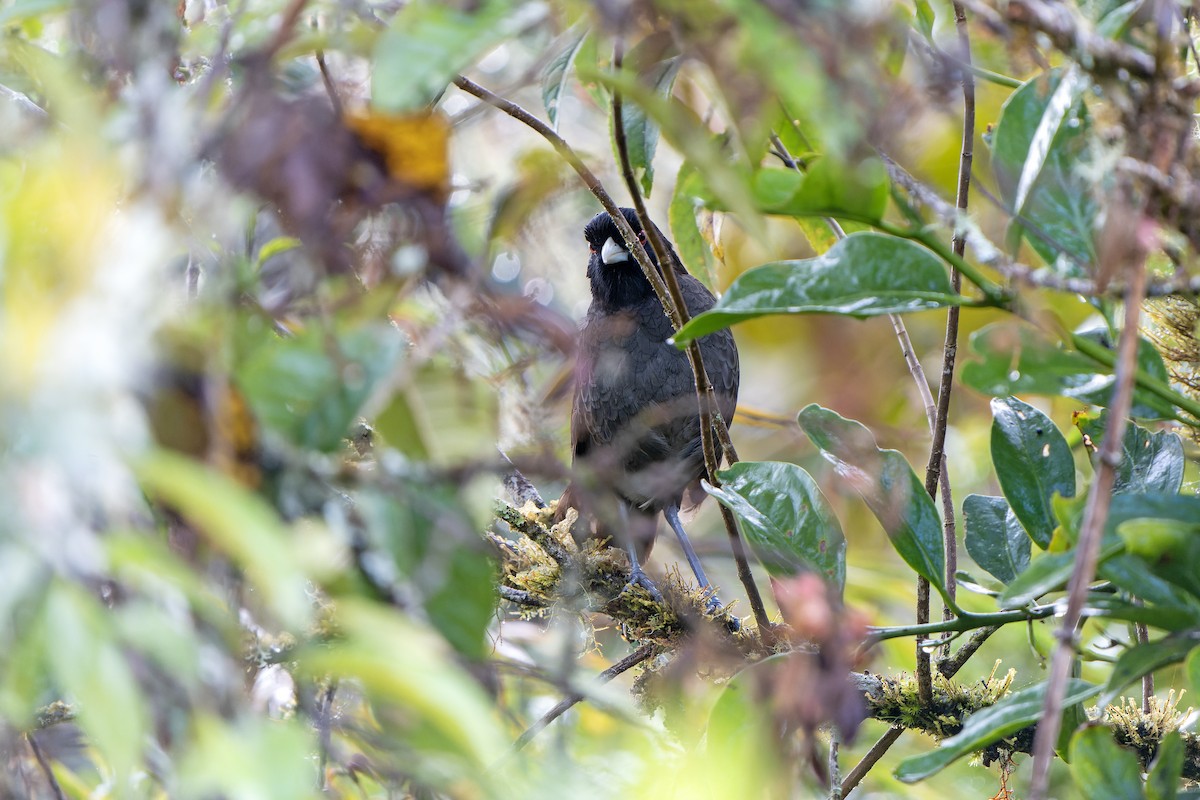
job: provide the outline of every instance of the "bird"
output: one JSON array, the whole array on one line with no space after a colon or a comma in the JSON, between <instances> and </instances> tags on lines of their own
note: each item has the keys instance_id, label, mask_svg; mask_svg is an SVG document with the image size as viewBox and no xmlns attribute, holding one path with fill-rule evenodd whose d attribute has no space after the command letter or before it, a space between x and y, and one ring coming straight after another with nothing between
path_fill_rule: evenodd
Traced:
<instances>
[{"instance_id":1,"label":"bird","mask_svg":"<svg viewBox=\"0 0 1200 800\"><path fill-rule=\"evenodd\" d=\"M662 597L641 568L657 537L657 515L661 513L678 538L699 585L707 588L710 583L678 517L685 500L694 506L705 498L699 480L708 477L701 440L701 426L694 377L687 355L670 341L675 331L651 285L624 242L611 215L601 211L586 224L583 235L589 247L587 272L592 300L579 330L571 424L573 476L556 510L561 519L568 507L580 510L575 536L608 536L624 546L631 562L630 584L643 585L656 599ZM731 421L736 405L740 379L738 350L730 330L724 329L699 338L699 346L722 419ZM682 297L691 317L710 309L717 299L700 281L688 273L669 242L650 221L667 247ZM643 244L647 236L633 208L619 209ZM661 276L664 272L651 247L646 252ZM724 451L714 431L718 464ZM596 530L581 530L589 516Z\"/></svg>"}]
</instances>

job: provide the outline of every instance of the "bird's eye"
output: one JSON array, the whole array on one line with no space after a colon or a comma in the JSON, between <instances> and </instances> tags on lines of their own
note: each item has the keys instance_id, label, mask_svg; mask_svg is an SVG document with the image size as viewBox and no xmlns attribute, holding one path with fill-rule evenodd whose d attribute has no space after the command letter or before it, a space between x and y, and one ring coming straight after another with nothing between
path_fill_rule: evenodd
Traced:
<instances>
[{"instance_id":1,"label":"bird's eye","mask_svg":"<svg viewBox=\"0 0 1200 800\"><path fill-rule=\"evenodd\" d=\"M646 239L646 235L644 231L638 231L637 237L640 242L645 243Z\"/></svg>"}]
</instances>

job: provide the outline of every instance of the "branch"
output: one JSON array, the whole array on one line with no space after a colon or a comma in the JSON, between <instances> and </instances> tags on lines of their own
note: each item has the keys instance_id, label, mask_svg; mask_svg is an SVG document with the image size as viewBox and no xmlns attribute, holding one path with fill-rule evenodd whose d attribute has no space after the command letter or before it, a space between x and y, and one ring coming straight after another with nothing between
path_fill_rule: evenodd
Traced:
<instances>
[{"instance_id":1,"label":"branch","mask_svg":"<svg viewBox=\"0 0 1200 800\"><path fill-rule=\"evenodd\" d=\"M927 705L918 700L912 681L864 673L850 673L850 681L864 694L870 718L894 724L862 761L870 759L886 740L889 746L904 730L916 730L943 739L960 731L965 719L974 713L995 703L1006 694L1008 680L975 682L961 685L939 680L932 703ZM1143 767L1147 768L1163 736L1177 728L1182 719L1169 700L1156 702L1157 708L1148 714L1142 714L1139 704L1108 707L1099 722L1111 731L1117 743L1135 751ZM983 764L989 765L1014 753L1029 753L1037 736L1048 727L1044 716L1041 721L981 748ZM1188 780L1200 780L1200 736L1184 733L1185 755L1182 777ZM842 787L845 795L857 782L847 786L860 770L861 763L848 776ZM875 757L862 773L868 771L879 758Z\"/></svg>"},{"instance_id":2,"label":"branch","mask_svg":"<svg viewBox=\"0 0 1200 800\"><path fill-rule=\"evenodd\" d=\"M1117 468L1121 462L1123 437L1131 408L1135 379L1138 342L1138 318L1144 294L1145 252L1130 268L1130 282L1125 301L1125 319L1118 346L1115 389L1104 439L1101 444L1095 477L1089 493L1076 549L1075 567L1068 585L1067 607L1057 632L1058 644L1053 656L1045 697L1042 726L1038 730L1034 746L1034 762L1030 797L1039 800L1045 796L1049 780L1049 770L1061 724L1062 706L1073 658L1077 648L1077 631L1090 584L1095 574L1103 531L1108 514Z\"/></svg>"},{"instance_id":3,"label":"branch","mask_svg":"<svg viewBox=\"0 0 1200 800\"><path fill-rule=\"evenodd\" d=\"M673 252L649 217L632 168L625 135L621 92L614 89L612 102L613 132L623 177L635 207L635 211L660 266L675 312L671 318L676 331L689 321L690 315L676 277ZM721 485L718 475L719 461L713 436L714 427L715 393L705 368L698 338L688 344L686 352L693 374L699 410L701 442L708 480L715 488ZM747 595L760 635L767 644L773 639L771 624L750 567L747 552L732 514L722 505L722 517L731 546L738 576ZM622 54L619 45L614 54L614 69L622 69ZM725 450L732 464L735 457L731 451ZM640 246L636 239L632 244Z\"/></svg>"},{"instance_id":4,"label":"branch","mask_svg":"<svg viewBox=\"0 0 1200 800\"><path fill-rule=\"evenodd\" d=\"M571 692L519 736L513 746L513 751L519 751L526 747L532 739L552 722L584 698L584 694L580 692ZM654 653L655 649L652 645L644 645L597 675L596 686L606 684L619 675L646 660Z\"/></svg>"}]
</instances>

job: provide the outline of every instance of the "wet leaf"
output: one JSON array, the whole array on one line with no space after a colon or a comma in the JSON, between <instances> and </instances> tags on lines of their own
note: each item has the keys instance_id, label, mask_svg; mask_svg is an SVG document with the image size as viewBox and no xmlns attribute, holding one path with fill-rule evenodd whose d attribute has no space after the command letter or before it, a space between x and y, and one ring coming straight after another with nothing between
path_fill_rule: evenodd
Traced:
<instances>
[{"instance_id":1,"label":"wet leaf","mask_svg":"<svg viewBox=\"0 0 1200 800\"><path fill-rule=\"evenodd\" d=\"M964 500L963 507L966 549L977 564L1003 583L1007 584L1028 567L1030 561L1031 541L1004 498L975 495L970 495Z\"/></svg>"},{"instance_id":2,"label":"wet leaf","mask_svg":"<svg viewBox=\"0 0 1200 800\"><path fill-rule=\"evenodd\" d=\"M800 426L843 480L861 495L888 535L895 549L908 564L943 595L945 563L940 517L930 497L902 454L894 450L879 450L871 432L859 423L814 404L803 409L798 416Z\"/></svg>"},{"instance_id":3,"label":"wet leaf","mask_svg":"<svg viewBox=\"0 0 1200 800\"><path fill-rule=\"evenodd\" d=\"M740 462L719 473L723 483L720 488L705 487L707 491L733 512L741 522L743 533L770 574L774 576L792 575L802 570L813 569L841 590L845 581L846 543L839 522L812 477L799 466L783 462Z\"/></svg>"},{"instance_id":4,"label":"wet leaf","mask_svg":"<svg viewBox=\"0 0 1200 800\"><path fill-rule=\"evenodd\" d=\"M681 329L674 339L678 345L741 321L774 314L834 313L862 318L870 316L926 310L958 304L962 298L954 292L942 263L926 249L907 241L876 233L853 233L822 255L814 258L765 264L746 272L733 283L712 309L696 317Z\"/></svg>"},{"instance_id":5,"label":"wet leaf","mask_svg":"<svg viewBox=\"0 0 1200 800\"><path fill-rule=\"evenodd\" d=\"M1049 546L1052 534L1057 526L1051 503L1055 494L1068 499L1076 492L1074 462L1065 439L1051 420L1039 410L1015 398L992 400L993 422L991 436L991 454L1000 486L1013 512L1034 542L1044 549Z\"/></svg>"}]
</instances>

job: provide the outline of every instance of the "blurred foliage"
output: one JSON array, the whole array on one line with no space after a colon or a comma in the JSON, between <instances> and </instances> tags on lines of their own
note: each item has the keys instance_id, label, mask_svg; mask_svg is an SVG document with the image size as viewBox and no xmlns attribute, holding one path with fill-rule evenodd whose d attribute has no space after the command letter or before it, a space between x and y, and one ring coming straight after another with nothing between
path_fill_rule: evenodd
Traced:
<instances>
[{"instance_id":1,"label":"blurred foliage","mask_svg":"<svg viewBox=\"0 0 1200 800\"><path fill-rule=\"evenodd\" d=\"M1137 262L1179 290L1147 301L1131 424L1124 433L1096 580L1088 594L1053 790L1063 795L1175 798L1200 775L1196 714L1176 708L1183 690L1200 691L1200 504L1194 444L1200 425L1195 264L1200 245L1195 47L1190 16L1173 3L981 3L967 11L977 123L969 214L948 212L959 172L964 63L949 2L370 0L0 1L0 574L0 796L39 798L768 797L829 795L832 732L844 774L892 722L938 735L908 734L854 791L881 797L1004 796L1021 782L1046 686L1043 673L1108 425L1124 311L1116 298ZM736 324L744 378L733 436L742 455L690 526L725 606L658 563L665 602L625 588L624 554L599 542L577 543L536 504L495 505L513 463L545 498L564 486L574 324L588 301L581 228L598 204L549 142L454 85L462 72L545 120L615 194L611 102L620 95L632 174L689 270L725 295L678 342ZM961 307L963 355L949 409L947 461L964 558L948 576L941 510L923 486L929 451L924 410L886 315L905 314L914 359L939 376L947 307ZM954 677L936 678L938 720L926 725L912 683L915 576L928 579L947 607L949 637L935 664L986 624L1001 626ZM774 628L763 632L749 616L717 512L718 502L739 522ZM564 697L577 701L543 732L536 723ZM861 687L872 658L888 703ZM1151 676L1158 696L1121 700Z\"/></svg>"}]
</instances>

